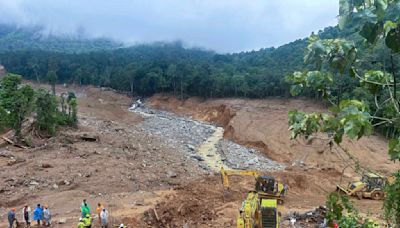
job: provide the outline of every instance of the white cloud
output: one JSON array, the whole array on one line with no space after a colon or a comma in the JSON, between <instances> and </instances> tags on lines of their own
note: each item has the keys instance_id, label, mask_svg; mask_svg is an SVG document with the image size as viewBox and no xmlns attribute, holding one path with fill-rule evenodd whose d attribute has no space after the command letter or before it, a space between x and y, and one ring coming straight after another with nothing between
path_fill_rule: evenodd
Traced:
<instances>
[{"instance_id":1,"label":"white cloud","mask_svg":"<svg viewBox=\"0 0 400 228\"><path fill-rule=\"evenodd\" d=\"M280 45L298 38L302 38L314 31L336 23L336 16L338 9L338 0L197 0L75 0L0 0L0 22L7 23L15 23L21 25L36 24L44 25L49 31L56 33L74 33L81 27L89 34L93 36L106 36L126 42L147 42L180 39L189 44L213 49L224 52L248 50Z\"/></svg>"}]
</instances>

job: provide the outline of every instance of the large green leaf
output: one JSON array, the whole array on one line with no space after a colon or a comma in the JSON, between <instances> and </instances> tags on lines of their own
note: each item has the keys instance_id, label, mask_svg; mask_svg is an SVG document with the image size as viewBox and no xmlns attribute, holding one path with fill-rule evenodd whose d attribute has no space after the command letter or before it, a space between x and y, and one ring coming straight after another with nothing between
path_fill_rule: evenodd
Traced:
<instances>
[{"instance_id":1,"label":"large green leaf","mask_svg":"<svg viewBox=\"0 0 400 228\"><path fill-rule=\"evenodd\" d=\"M362 28L362 29L359 34L363 37L370 43L374 43L376 42L378 37L381 33L383 31L381 23L376 23L366 22Z\"/></svg>"},{"instance_id":2,"label":"large green leaf","mask_svg":"<svg viewBox=\"0 0 400 228\"><path fill-rule=\"evenodd\" d=\"M395 28L390 30L387 35L385 41L387 46L395 52L398 53L400 53L400 27L399 25Z\"/></svg>"},{"instance_id":3,"label":"large green leaf","mask_svg":"<svg viewBox=\"0 0 400 228\"><path fill-rule=\"evenodd\" d=\"M339 3L339 28L341 29L345 28L345 27L349 20L350 19L351 5L349 1L350 0L340 0Z\"/></svg>"},{"instance_id":4,"label":"large green leaf","mask_svg":"<svg viewBox=\"0 0 400 228\"><path fill-rule=\"evenodd\" d=\"M375 12L379 19L383 19L385 16L385 12L387 8L388 4L388 1L386 0L374 0L375 8L376 8Z\"/></svg>"}]
</instances>

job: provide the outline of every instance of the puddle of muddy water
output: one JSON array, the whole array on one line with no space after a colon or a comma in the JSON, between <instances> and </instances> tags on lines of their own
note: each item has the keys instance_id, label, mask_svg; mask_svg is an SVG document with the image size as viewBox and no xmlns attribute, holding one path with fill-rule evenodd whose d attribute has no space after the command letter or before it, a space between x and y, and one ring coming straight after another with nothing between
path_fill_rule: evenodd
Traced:
<instances>
[{"instance_id":1,"label":"puddle of muddy water","mask_svg":"<svg viewBox=\"0 0 400 228\"><path fill-rule=\"evenodd\" d=\"M223 137L224 131L224 129L220 127L217 127L212 135L205 141L200 145L197 151L197 152L204 160L203 162L212 170L216 172L220 171L221 167L228 168L225 164L224 166L222 159L220 155L217 151L217 147L216 146Z\"/></svg>"}]
</instances>

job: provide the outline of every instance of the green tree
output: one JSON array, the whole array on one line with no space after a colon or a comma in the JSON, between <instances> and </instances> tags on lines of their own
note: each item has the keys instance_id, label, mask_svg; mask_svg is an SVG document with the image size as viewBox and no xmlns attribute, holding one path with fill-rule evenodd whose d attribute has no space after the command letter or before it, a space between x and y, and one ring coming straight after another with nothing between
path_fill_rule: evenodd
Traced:
<instances>
[{"instance_id":1,"label":"green tree","mask_svg":"<svg viewBox=\"0 0 400 228\"><path fill-rule=\"evenodd\" d=\"M32 110L34 97L34 90L28 85L21 85L21 76L13 74L8 74L1 80L0 85L0 109L3 115L0 116L1 121L0 122L6 125L5 127L10 127L15 130L15 135L18 141L21 139L21 131L22 125L24 121L30 114Z\"/></svg>"},{"instance_id":2,"label":"green tree","mask_svg":"<svg viewBox=\"0 0 400 228\"><path fill-rule=\"evenodd\" d=\"M56 92L55 85L56 87L57 79L57 75L55 71L49 71L47 74L47 78L49 83L51 86L52 93L55 97Z\"/></svg>"},{"instance_id":3,"label":"green tree","mask_svg":"<svg viewBox=\"0 0 400 228\"><path fill-rule=\"evenodd\" d=\"M36 125L38 130L42 132L45 132L51 136L55 134L57 125L58 123L58 115L57 102L56 97L50 94L49 92L42 89L40 89L37 91L35 107L36 113Z\"/></svg>"},{"instance_id":4,"label":"green tree","mask_svg":"<svg viewBox=\"0 0 400 228\"><path fill-rule=\"evenodd\" d=\"M73 125L74 126L78 123L78 119L77 114L78 114L77 107L77 100L76 96L73 92L69 92L68 95L67 99L68 107L68 120L69 124Z\"/></svg>"},{"instance_id":5,"label":"green tree","mask_svg":"<svg viewBox=\"0 0 400 228\"><path fill-rule=\"evenodd\" d=\"M292 95L302 93L306 88L319 91L332 106L331 114L309 113L300 112L295 110L289 113L289 124L292 131L292 138L302 135L308 137L317 132L325 132L331 140L340 145L345 134L352 139L358 139L371 133L373 129L383 125L392 128L397 127L400 119L398 92L397 73L395 61L396 53L400 53L400 0L361 0L357 1L349 0L340 0L339 25L342 28L350 27L365 39L371 49L384 42L386 47L390 62L377 69L373 64L360 63L357 49L361 44L341 39L332 39L322 40L315 36L310 37L305 59L307 64L314 64L315 72L297 72L287 78L292 85ZM336 81L340 81L344 77L354 77L360 82L359 86L374 97L374 112L372 112L365 100L358 100L354 98L350 100L343 100L340 93L335 96L332 92L332 86ZM392 200L400 199L400 192L398 188L400 181L398 177L395 183L386 189L385 212L386 218L398 225L400 224L400 206ZM389 155L391 160L400 160L400 138L392 134L389 143Z\"/></svg>"}]
</instances>

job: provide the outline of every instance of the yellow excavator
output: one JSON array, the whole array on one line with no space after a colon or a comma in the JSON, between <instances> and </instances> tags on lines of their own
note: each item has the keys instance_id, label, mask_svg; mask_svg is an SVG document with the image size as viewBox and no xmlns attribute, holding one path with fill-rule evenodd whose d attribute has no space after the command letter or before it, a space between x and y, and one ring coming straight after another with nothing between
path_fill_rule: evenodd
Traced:
<instances>
[{"instance_id":1,"label":"yellow excavator","mask_svg":"<svg viewBox=\"0 0 400 228\"><path fill-rule=\"evenodd\" d=\"M287 186L280 183L270 176L266 176L262 175L259 171L253 170L225 170L222 166L221 171L222 182L225 190L230 190L229 176L235 175L240 176L252 176L255 178L256 182L255 186L255 190L258 194L263 196L264 198L275 199L281 204L284 203L284 197L287 190Z\"/></svg>"},{"instance_id":2,"label":"yellow excavator","mask_svg":"<svg viewBox=\"0 0 400 228\"><path fill-rule=\"evenodd\" d=\"M230 190L229 177L230 175L249 176L253 176L256 180L255 191L251 191L247 194L246 198L242 203L237 220L237 228L279 228L280 213L278 211L278 203L283 203L285 194L287 190L287 186L277 182L273 177L267 176L263 176L260 172L253 170L226 170L221 167L221 175L224 188Z\"/></svg>"},{"instance_id":3,"label":"yellow excavator","mask_svg":"<svg viewBox=\"0 0 400 228\"><path fill-rule=\"evenodd\" d=\"M380 200L385 198L384 189L385 185L390 184L394 182L394 177L385 177L381 175L375 173L369 172L365 172L360 181L356 181L351 183L346 187L337 185L337 191L345 194L349 196L355 196L359 199L368 198L376 200Z\"/></svg>"}]
</instances>

